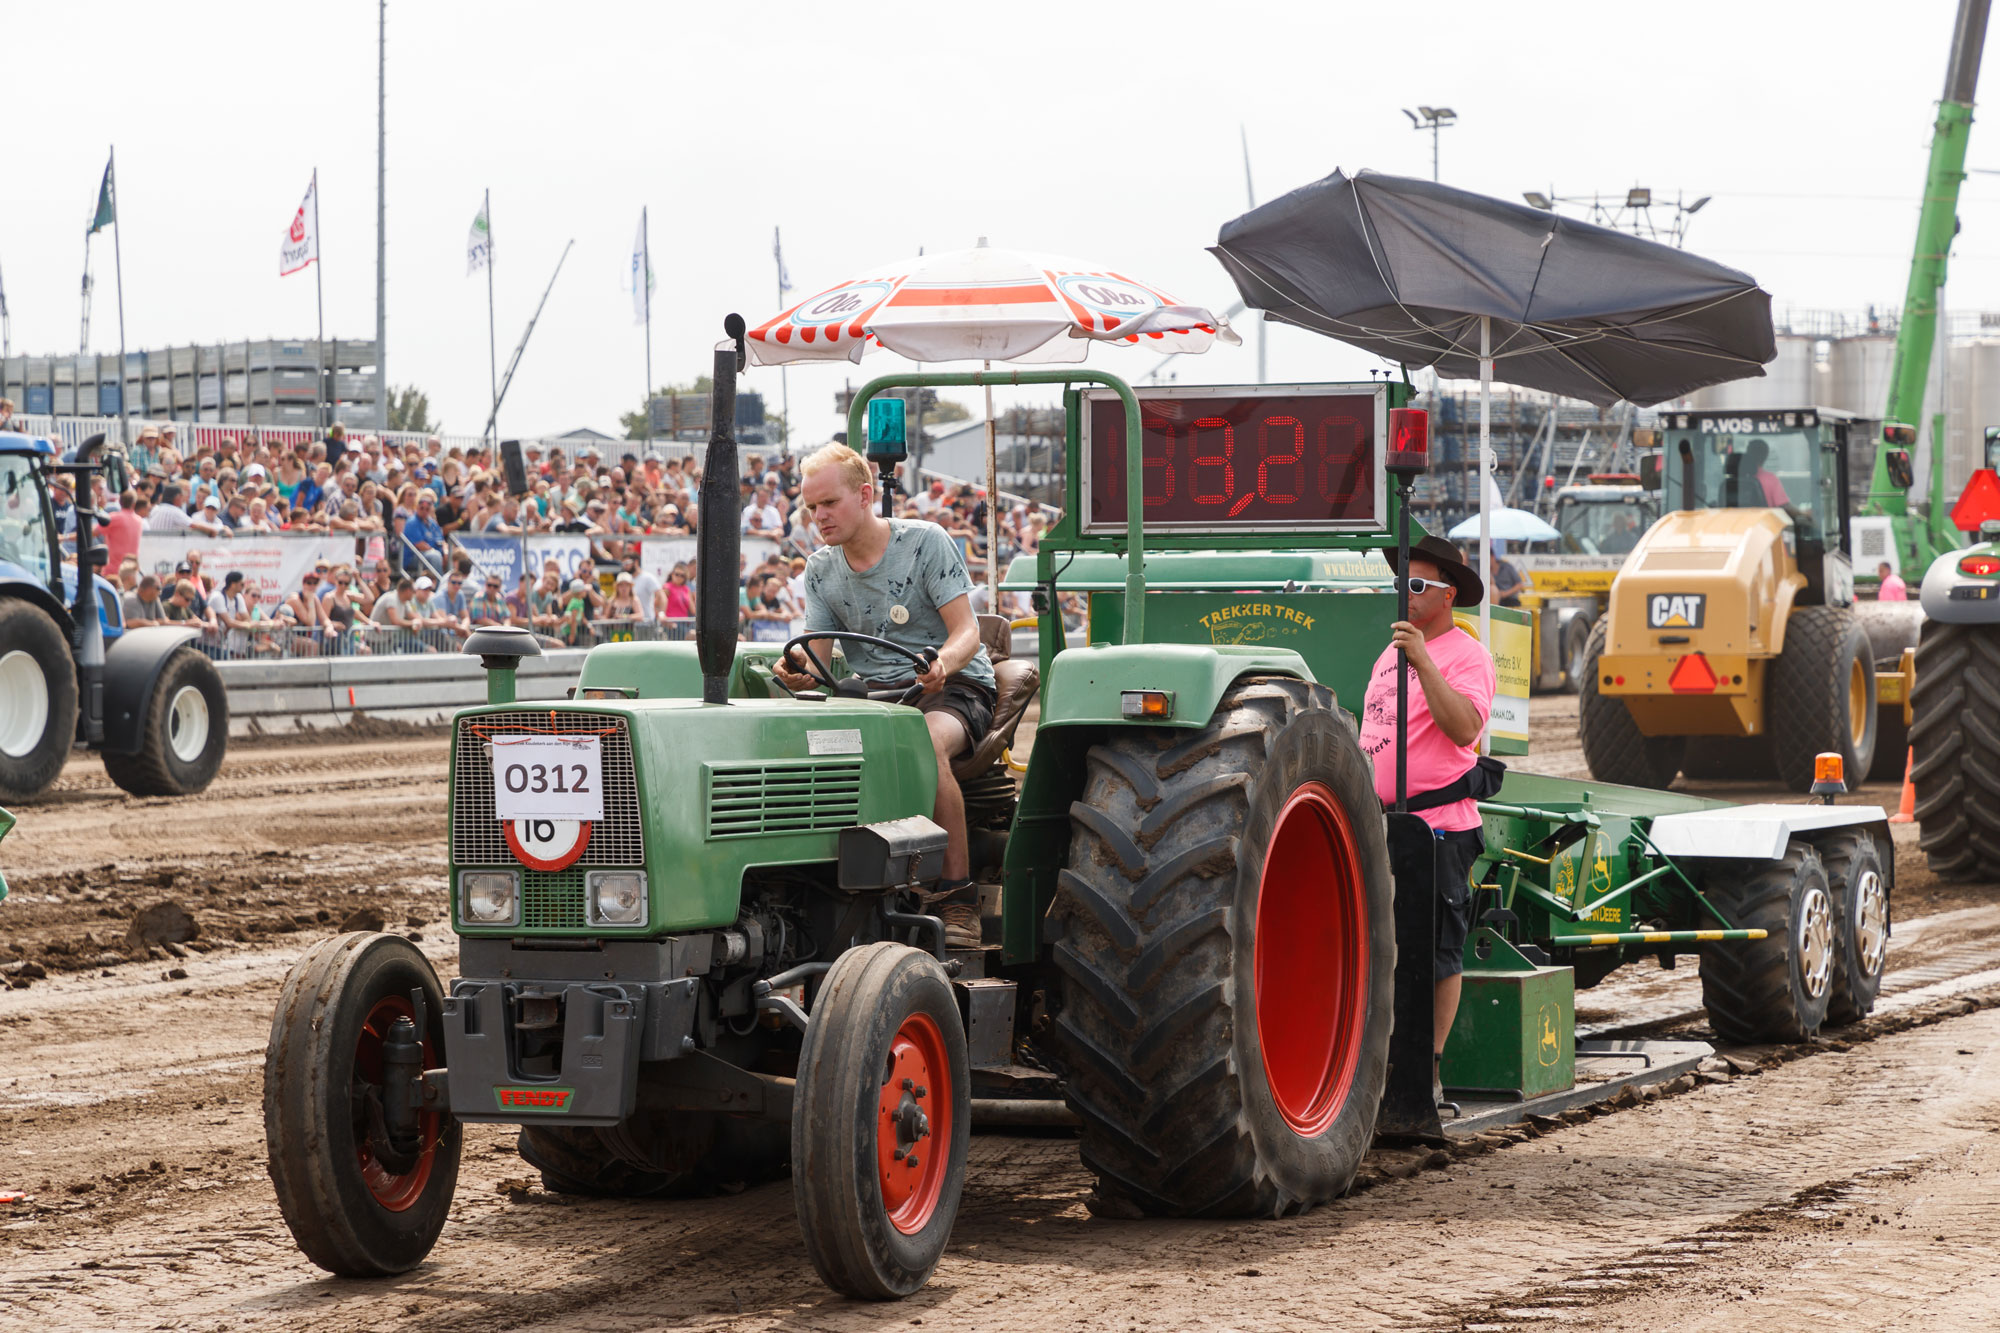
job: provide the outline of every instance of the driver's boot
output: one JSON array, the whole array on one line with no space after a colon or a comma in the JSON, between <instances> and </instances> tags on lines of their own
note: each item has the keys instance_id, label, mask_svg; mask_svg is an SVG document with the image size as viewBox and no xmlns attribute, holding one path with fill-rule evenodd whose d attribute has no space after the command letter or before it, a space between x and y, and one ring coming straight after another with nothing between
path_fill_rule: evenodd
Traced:
<instances>
[{"instance_id":1,"label":"driver's boot","mask_svg":"<svg viewBox=\"0 0 2000 1333\"><path fill-rule=\"evenodd\" d=\"M977 884L969 879L954 881L943 881L936 892L925 894L926 911L941 918L944 924L946 948L950 950L972 950L980 948L982 943L982 929Z\"/></svg>"}]
</instances>

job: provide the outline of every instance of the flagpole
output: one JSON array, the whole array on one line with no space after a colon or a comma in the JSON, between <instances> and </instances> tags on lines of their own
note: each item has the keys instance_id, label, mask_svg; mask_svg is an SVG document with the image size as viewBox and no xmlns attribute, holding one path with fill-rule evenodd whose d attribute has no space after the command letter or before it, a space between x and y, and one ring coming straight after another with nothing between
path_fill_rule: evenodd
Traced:
<instances>
[{"instance_id":1,"label":"flagpole","mask_svg":"<svg viewBox=\"0 0 2000 1333\"><path fill-rule=\"evenodd\" d=\"M777 269L776 273L778 305L783 310L787 290L785 269L782 260L781 233L779 228L774 225L774 259ZM780 444L782 453L789 456L789 412L788 367L781 365L781 410L784 422Z\"/></svg>"},{"instance_id":2,"label":"flagpole","mask_svg":"<svg viewBox=\"0 0 2000 1333\"><path fill-rule=\"evenodd\" d=\"M641 270L636 279L642 285L645 316L645 355L646 383L641 410L646 416L645 438L650 442L653 433L650 412L650 402L654 385L651 370L650 325L650 302L651 282L648 210L642 204L641 249Z\"/></svg>"},{"instance_id":3,"label":"flagpole","mask_svg":"<svg viewBox=\"0 0 2000 1333\"><path fill-rule=\"evenodd\" d=\"M110 151L109 172L112 184L114 243L119 330L119 371L120 443L129 447L130 442L128 393L127 389L126 340L122 292L122 220L119 216L117 206L118 193L115 180L115 144Z\"/></svg>"},{"instance_id":4,"label":"flagpole","mask_svg":"<svg viewBox=\"0 0 2000 1333\"><path fill-rule=\"evenodd\" d=\"M486 264L488 272L489 306L489 359L490 381L493 404L494 432L497 436L498 381L497 370L497 348L495 340L493 281L493 236L490 209L490 187L486 192L483 212L487 225L487 251Z\"/></svg>"},{"instance_id":5,"label":"flagpole","mask_svg":"<svg viewBox=\"0 0 2000 1333\"><path fill-rule=\"evenodd\" d=\"M321 243L316 166L312 177L311 192L314 206L313 235L317 317L315 356L316 362L316 428L323 438L326 431L324 383L326 374L323 314L323 259L320 252Z\"/></svg>"}]
</instances>

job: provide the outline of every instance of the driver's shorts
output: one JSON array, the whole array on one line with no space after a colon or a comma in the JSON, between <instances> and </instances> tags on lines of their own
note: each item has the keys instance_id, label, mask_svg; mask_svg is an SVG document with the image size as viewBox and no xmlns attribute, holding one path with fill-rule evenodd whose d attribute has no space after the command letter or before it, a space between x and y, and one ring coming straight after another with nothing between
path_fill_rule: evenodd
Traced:
<instances>
[{"instance_id":1,"label":"driver's shorts","mask_svg":"<svg viewBox=\"0 0 2000 1333\"><path fill-rule=\"evenodd\" d=\"M991 729L996 701L995 691L983 684L960 673L948 677L942 690L921 696L913 706L926 713L943 711L959 718L968 733L968 743L953 758L960 758L975 750Z\"/></svg>"}]
</instances>

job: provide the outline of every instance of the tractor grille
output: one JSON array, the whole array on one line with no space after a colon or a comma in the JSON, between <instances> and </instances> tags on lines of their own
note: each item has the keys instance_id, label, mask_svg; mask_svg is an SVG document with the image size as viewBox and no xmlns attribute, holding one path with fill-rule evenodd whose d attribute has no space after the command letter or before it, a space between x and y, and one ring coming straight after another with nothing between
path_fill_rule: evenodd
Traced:
<instances>
[{"instance_id":1,"label":"tractor grille","mask_svg":"<svg viewBox=\"0 0 2000 1333\"><path fill-rule=\"evenodd\" d=\"M602 736L601 757L605 818L593 826L589 843L577 864L595 866L636 866L645 863L631 739L623 718L602 714L542 710L484 714L459 720L453 780L452 861L461 866L513 866L517 862L506 843L502 824L494 816L492 773L487 741L473 727L484 733L551 731L561 734L609 732ZM563 876L530 873L526 907L533 912L535 879L558 880ZM578 926L581 921L581 877L574 888Z\"/></svg>"},{"instance_id":2,"label":"tractor grille","mask_svg":"<svg viewBox=\"0 0 2000 1333\"><path fill-rule=\"evenodd\" d=\"M713 762L703 765L709 839L837 830L858 823L861 781L861 759L855 758L759 762Z\"/></svg>"},{"instance_id":3,"label":"tractor grille","mask_svg":"<svg viewBox=\"0 0 2000 1333\"><path fill-rule=\"evenodd\" d=\"M572 868L557 872L524 871L521 929L528 932L544 930L581 929L586 925L584 901L584 876L582 871Z\"/></svg>"}]
</instances>

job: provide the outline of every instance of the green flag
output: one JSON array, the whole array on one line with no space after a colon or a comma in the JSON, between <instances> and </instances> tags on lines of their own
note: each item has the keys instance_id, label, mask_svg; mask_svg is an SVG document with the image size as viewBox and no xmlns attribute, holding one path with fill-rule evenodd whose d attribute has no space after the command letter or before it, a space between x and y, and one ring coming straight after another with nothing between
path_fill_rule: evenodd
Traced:
<instances>
[{"instance_id":1,"label":"green flag","mask_svg":"<svg viewBox=\"0 0 2000 1333\"><path fill-rule=\"evenodd\" d=\"M113 162L109 161L103 178L92 221L87 231L88 236L116 222L116 213L114 191Z\"/></svg>"}]
</instances>

